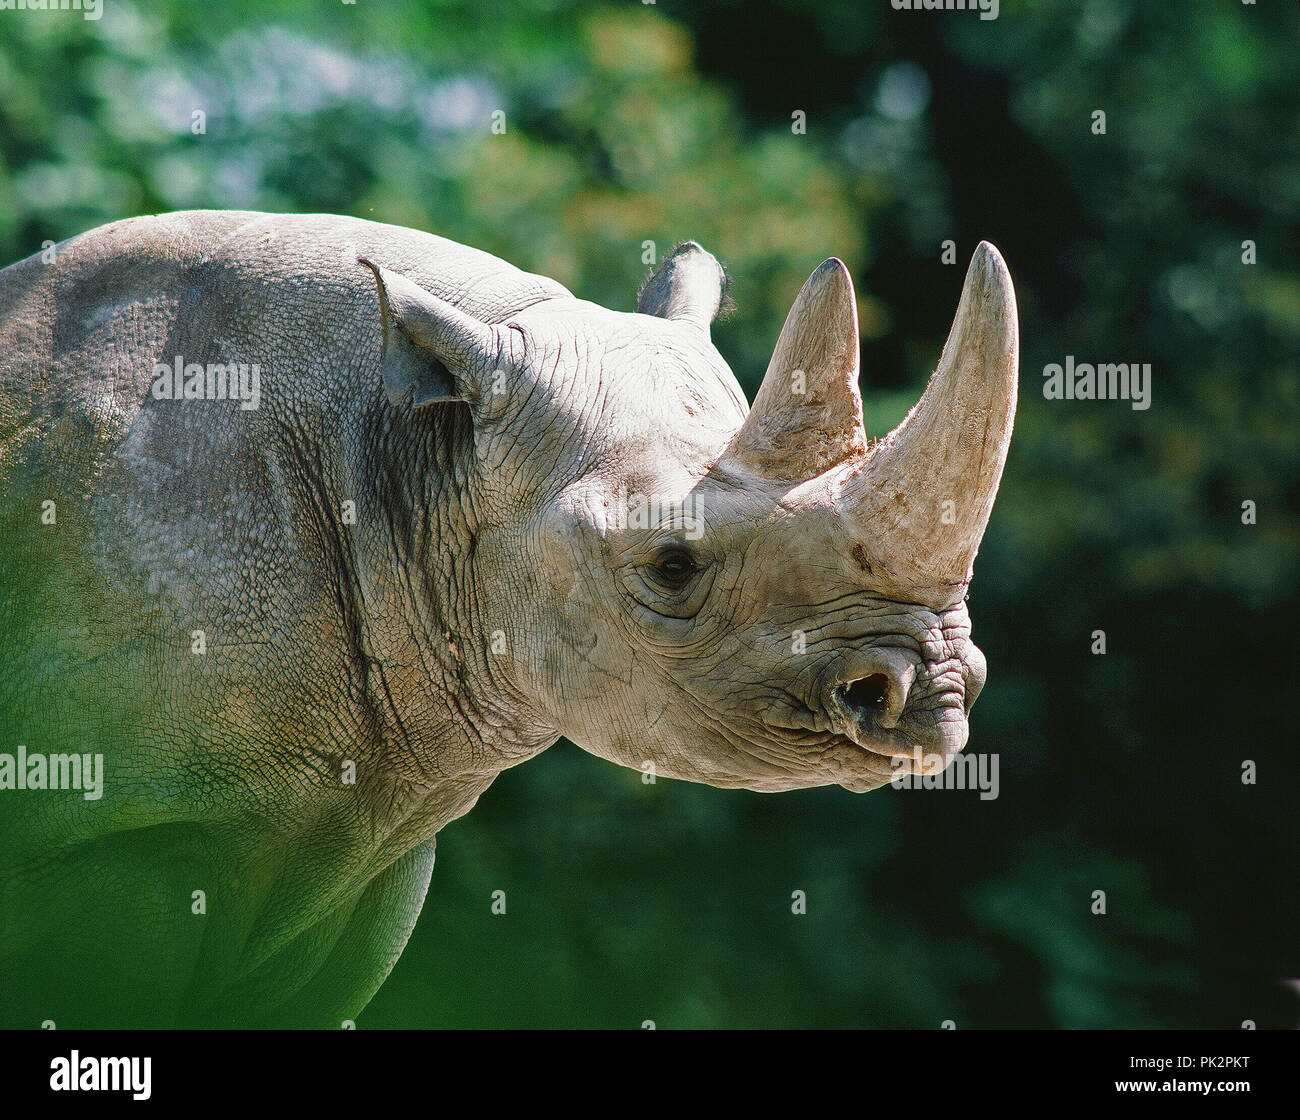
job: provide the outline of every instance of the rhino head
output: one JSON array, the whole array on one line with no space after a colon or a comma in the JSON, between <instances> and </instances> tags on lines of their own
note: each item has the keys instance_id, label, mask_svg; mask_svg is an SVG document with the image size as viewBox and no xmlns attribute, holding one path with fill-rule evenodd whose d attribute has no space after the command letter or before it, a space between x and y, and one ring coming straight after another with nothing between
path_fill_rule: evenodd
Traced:
<instances>
[{"instance_id":1,"label":"rhino head","mask_svg":"<svg viewBox=\"0 0 1300 1120\"><path fill-rule=\"evenodd\" d=\"M498 323L484 322L368 261L378 280L384 331L383 380L400 409L463 401L473 426L473 462L462 466L474 546L459 551L489 680L514 715L614 762L676 778L769 791L836 783L857 792L879 787L899 771L945 765L968 739L967 715L985 679L985 659L972 641L965 596L1007 456L1016 401L1018 331L1013 287L1001 256L985 242L974 255L943 356L920 401L890 435L872 442L863 427L856 304L851 277L840 260L826 260L807 280L789 313L752 409L708 333L724 297L725 275L713 256L686 242L650 278L633 313L618 313L575 299L544 299Z\"/></svg>"}]
</instances>

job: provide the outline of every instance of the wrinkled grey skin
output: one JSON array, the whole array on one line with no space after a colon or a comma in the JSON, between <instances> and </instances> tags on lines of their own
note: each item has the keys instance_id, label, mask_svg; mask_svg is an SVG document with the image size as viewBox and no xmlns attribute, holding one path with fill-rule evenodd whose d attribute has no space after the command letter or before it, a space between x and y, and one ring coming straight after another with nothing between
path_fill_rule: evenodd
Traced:
<instances>
[{"instance_id":1,"label":"wrinkled grey skin","mask_svg":"<svg viewBox=\"0 0 1300 1120\"><path fill-rule=\"evenodd\" d=\"M0 524L7 569L0 587L0 751L102 751L104 795L0 790L0 973L11 979L0 1013L4 1025L338 1025L362 1010L399 956L424 901L438 829L469 810L496 775L564 737L613 762L719 786L780 790L833 783L867 791L928 753L947 759L967 741L966 715L985 677L963 597L1003 463L1014 403L1014 303L997 253L981 248L962 307L1001 326L968 352L1013 366L974 384L987 403L941 399L931 413L965 409L971 422L952 437L951 468L907 443L925 434L926 404L876 449L862 435L852 288L833 261L810 279L778 345L807 367L809 394L750 410L707 330L722 298L721 269L688 243L651 278L636 314L608 311L490 256L423 233L341 217L198 212L116 222L0 272ZM184 361L259 363L261 406L152 396L153 367ZM626 494L693 500L704 533L688 540L677 522L643 528L620 515ZM775 354L764 394L780 395L788 371ZM959 525L938 524L937 505L951 494Z\"/></svg>"}]
</instances>

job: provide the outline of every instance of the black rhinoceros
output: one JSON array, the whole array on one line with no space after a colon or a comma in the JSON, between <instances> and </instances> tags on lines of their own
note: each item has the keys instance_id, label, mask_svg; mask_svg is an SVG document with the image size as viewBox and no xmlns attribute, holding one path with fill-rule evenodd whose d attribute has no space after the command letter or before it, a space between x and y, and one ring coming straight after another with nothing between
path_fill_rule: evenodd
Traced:
<instances>
[{"instance_id":1,"label":"black rhinoceros","mask_svg":"<svg viewBox=\"0 0 1300 1120\"><path fill-rule=\"evenodd\" d=\"M5 1025L338 1025L365 1006L403 950L430 881L436 832L471 808L496 775L565 737L611 762L712 785L772 791L834 783L858 792L961 749L986 666L972 640L964 596L1007 455L1016 397L1017 323L1010 277L993 247L977 248L944 355L922 399L893 433L873 444L862 427L855 297L847 269L833 258L814 271L792 307L752 409L709 336L725 290L719 263L694 242L680 245L647 282L634 313L610 311L481 252L420 232L345 217L190 211L103 226L0 271L0 845L0 1000Z\"/></svg>"}]
</instances>

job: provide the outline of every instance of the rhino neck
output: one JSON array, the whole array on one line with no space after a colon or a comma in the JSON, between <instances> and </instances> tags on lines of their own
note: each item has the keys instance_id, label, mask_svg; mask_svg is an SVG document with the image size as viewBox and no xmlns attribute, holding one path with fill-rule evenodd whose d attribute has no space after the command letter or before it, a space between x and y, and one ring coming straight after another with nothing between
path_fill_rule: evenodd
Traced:
<instances>
[{"instance_id":1,"label":"rhino neck","mask_svg":"<svg viewBox=\"0 0 1300 1120\"><path fill-rule=\"evenodd\" d=\"M467 467L474 462L473 432L465 408L454 405L413 412L397 411L378 395L366 406L364 448L350 470L358 494L357 524L345 562L343 585L351 588L356 600L353 660L365 674L368 705L385 738L385 765L398 780L427 786L491 776L534 755L556 741L560 733L540 715L518 684L506 637L510 625L508 604L501 600L501 588L518 582L494 568L483 542L497 534L483 480Z\"/></svg>"}]
</instances>

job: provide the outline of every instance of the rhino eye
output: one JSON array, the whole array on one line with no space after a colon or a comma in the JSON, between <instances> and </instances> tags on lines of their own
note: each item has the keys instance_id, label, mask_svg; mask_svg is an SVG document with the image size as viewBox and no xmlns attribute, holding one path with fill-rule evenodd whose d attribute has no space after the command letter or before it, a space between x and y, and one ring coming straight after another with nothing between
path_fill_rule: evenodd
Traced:
<instances>
[{"instance_id":1,"label":"rhino eye","mask_svg":"<svg viewBox=\"0 0 1300 1120\"><path fill-rule=\"evenodd\" d=\"M697 569L694 559L688 551L679 547L674 547L663 550L656 555L652 567L653 576L668 589L679 590L688 582Z\"/></svg>"}]
</instances>

